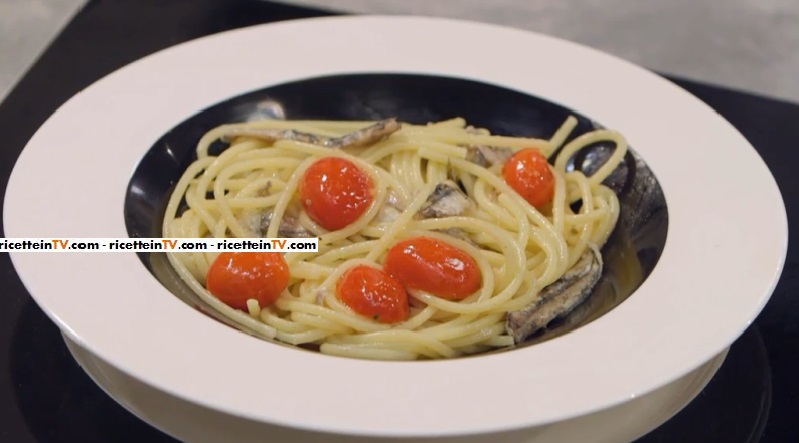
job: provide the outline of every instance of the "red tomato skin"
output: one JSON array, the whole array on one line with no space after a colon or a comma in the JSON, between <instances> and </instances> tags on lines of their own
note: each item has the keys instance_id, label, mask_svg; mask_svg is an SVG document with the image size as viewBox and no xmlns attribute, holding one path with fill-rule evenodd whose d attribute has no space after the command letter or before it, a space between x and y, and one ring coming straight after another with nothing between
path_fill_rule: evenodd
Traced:
<instances>
[{"instance_id":1,"label":"red tomato skin","mask_svg":"<svg viewBox=\"0 0 799 443\"><path fill-rule=\"evenodd\" d=\"M409 303L407 293L401 283L381 269L365 265L358 265L346 271L337 282L336 294L339 299L357 313L384 323L395 323L407 320L409 313Z\"/></svg>"},{"instance_id":2,"label":"red tomato skin","mask_svg":"<svg viewBox=\"0 0 799 443\"><path fill-rule=\"evenodd\" d=\"M554 198L555 178L545 156L537 148L525 148L515 153L505 164L502 171L506 183L531 205L540 210Z\"/></svg>"},{"instance_id":3,"label":"red tomato skin","mask_svg":"<svg viewBox=\"0 0 799 443\"><path fill-rule=\"evenodd\" d=\"M396 278L408 289L422 290L448 300L461 300L476 292L482 286L482 278L479 267L475 259L466 252L446 242L431 237L419 236L397 242L388 252L384 264L384 269L390 274Z\"/></svg>"},{"instance_id":4,"label":"red tomato skin","mask_svg":"<svg viewBox=\"0 0 799 443\"><path fill-rule=\"evenodd\" d=\"M282 255L276 252L223 252L213 262L206 276L206 288L215 296L230 307L247 311L247 300L252 299L257 300L262 308L273 304L279 297L288 284L290 275L289 267Z\"/></svg>"},{"instance_id":5,"label":"red tomato skin","mask_svg":"<svg viewBox=\"0 0 799 443\"><path fill-rule=\"evenodd\" d=\"M329 231L340 230L360 218L370 207L374 199L374 184L371 177L350 160L339 157L324 157L311 164L305 172L299 186L300 201L310 218Z\"/></svg>"}]
</instances>

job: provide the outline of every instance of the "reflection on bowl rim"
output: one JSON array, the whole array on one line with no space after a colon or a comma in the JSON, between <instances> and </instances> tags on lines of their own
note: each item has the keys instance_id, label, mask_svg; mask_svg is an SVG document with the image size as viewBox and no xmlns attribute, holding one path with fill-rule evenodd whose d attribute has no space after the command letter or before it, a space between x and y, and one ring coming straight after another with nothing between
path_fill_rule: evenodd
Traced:
<instances>
[{"instance_id":1,"label":"reflection on bowl rim","mask_svg":"<svg viewBox=\"0 0 799 443\"><path fill-rule=\"evenodd\" d=\"M25 286L49 317L94 353L124 371L166 392L234 415L296 427L355 434L393 436L438 436L496 431L550 423L609 407L655 389L694 369L730 344L764 307L782 270L787 244L787 219L779 191L767 168L748 142L729 124L699 100L652 73L597 51L549 37L494 26L441 19L404 17L340 17L277 23L214 35L151 55L106 77L66 102L34 135L20 157L10 179L5 204L5 226L7 236L123 237L126 233L121 207L128 178L144 151L169 128L208 105L247 90L305 77L346 72L428 73L472 78L547 98L621 131L651 166L665 192L669 210L669 236L658 266L632 298L600 319L556 341L484 358L402 364L331 358L264 344L191 312L156 281L131 254L10 254ZM517 61L521 54L535 54L547 67ZM264 42L281 41L281 45L270 45L265 58ZM736 177L744 169L749 179L744 183ZM479 54L475 48L494 48Z\"/></svg>"}]
</instances>

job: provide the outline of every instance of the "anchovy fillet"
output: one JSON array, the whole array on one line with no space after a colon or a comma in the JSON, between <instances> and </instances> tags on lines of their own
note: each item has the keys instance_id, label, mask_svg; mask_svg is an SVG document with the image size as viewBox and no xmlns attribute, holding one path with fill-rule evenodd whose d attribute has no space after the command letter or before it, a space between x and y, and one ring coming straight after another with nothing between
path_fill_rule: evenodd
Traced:
<instances>
[{"instance_id":1,"label":"anchovy fillet","mask_svg":"<svg viewBox=\"0 0 799 443\"><path fill-rule=\"evenodd\" d=\"M516 344L522 342L540 329L545 328L552 320L565 316L586 300L601 277L603 266L601 254L595 246L589 244L589 249L585 251L578 262L571 268L558 280L543 289L537 301L518 311L509 312L506 317L506 330L513 338Z\"/></svg>"},{"instance_id":2,"label":"anchovy fillet","mask_svg":"<svg viewBox=\"0 0 799 443\"><path fill-rule=\"evenodd\" d=\"M243 136L256 138L271 142L282 140L290 140L336 149L351 147L364 147L372 145L384 139L401 128L401 124L394 118L389 118L339 137L328 137L315 134L288 129L279 129L236 127L228 129L222 139L227 141L235 137Z\"/></svg>"},{"instance_id":3,"label":"anchovy fillet","mask_svg":"<svg viewBox=\"0 0 799 443\"><path fill-rule=\"evenodd\" d=\"M448 180L440 183L436 186L418 213L424 218L438 218L456 216L461 214L471 207L472 203L468 196L463 193L456 183Z\"/></svg>"},{"instance_id":4,"label":"anchovy fillet","mask_svg":"<svg viewBox=\"0 0 799 443\"><path fill-rule=\"evenodd\" d=\"M314 235L301 225L297 216L286 212L281 220L277 235L282 238L310 238ZM257 236L265 236L273 218L273 209L271 208L266 210L252 213L240 217L240 221L252 230Z\"/></svg>"},{"instance_id":5,"label":"anchovy fillet","mask_svg":"<svg viewBox=\"0 0 799 443\"><path fill-rule=\"evenodd\" d=\"M513 150L507 147L500 147L481 145L463 145L467 150L466 160L484 167L489 167L498 164L505 163L513 154Z\"/></svg>"}]
</instances>

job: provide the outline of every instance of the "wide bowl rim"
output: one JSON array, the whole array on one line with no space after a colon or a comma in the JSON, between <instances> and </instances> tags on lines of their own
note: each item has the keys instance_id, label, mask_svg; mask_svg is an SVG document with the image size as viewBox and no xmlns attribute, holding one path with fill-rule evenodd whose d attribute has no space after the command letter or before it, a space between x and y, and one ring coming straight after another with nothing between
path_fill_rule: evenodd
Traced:
<instances>
[{"instance_id":1,"label":"wide bowl rim","mask_svg":"<svg viewBox=\"0 0 799 443\"><path fill-rule=\"evenodd\" d=\"M44 254L12 252L10 256L25 286L46 314L83 346L125 372L169 393L232 414L281 425L351 434L393 436L437 436L481 433L546 424L603 409L649 392L700 366L734 341L755 318L773 292L787 252L787 216L776 182L754 149L738 131L700 100L651 72L599 51L547 36L504 27L448 19L392 16L358 16L307 19L242 28L184 43L143 58L103 78L65 103L34 135L19 158L10 178L5 203L5 230L8 237L125 237L123 205L128 178L147 149L172 127L205 107L252 89L313 76L365 72L433 74L473 79L524 92L561 104L624 133L653 170L663 188L669 207L669 235L658 265L634 296L610 313L564 337L535 346L482 358L397 364L336 358L269 345L198 315L174 297L152 277L133 254ZM545 68L516 61L525 52L549 61ZM255 389L272 367L277 382ZM269 56L259 58L264 42L271 42ZM476 57L474 48L491 48ZM465 389L472 402L461 400ZM738 180L743 170L749 180Z\"/></svg>"}]
</instances>

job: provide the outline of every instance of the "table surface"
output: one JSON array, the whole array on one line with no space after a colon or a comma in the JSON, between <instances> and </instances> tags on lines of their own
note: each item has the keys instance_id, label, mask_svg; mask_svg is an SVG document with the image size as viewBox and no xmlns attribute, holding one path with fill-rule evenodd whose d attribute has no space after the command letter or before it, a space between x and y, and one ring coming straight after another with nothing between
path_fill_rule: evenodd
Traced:
<instances>
[{"instance_id":1,"label":"table surface","mask_svg":"<svg viewBox=\"0 0 799 443\"><path fill-rule=\"evenodd\" d=\"M104 75L136 59L176 43L233 28L267 22L324 15L322 11L260 1L236 0L193 0L191 10L180 0L130 0L122 1L93 1L76 16L0 106L0 131L5 141L0 147L0 196L4 194L14 161L32 134L60 104ZM174 441L126 412L94 385L69 356L57 330L33 302L14 271L7 253L0 254L0 407L0 441L86 441ZM799 297L799 240L794 236L790 241L785 270L770 302L756 321L732 347L728 359L706 389L689 406L668 423L641 439L640 443L671 442L799 442ZM777 180L786 203L790 228L799 228L799 175L793 170L799 159L795 144L799 137L799 105L675 78L671 79L710 105L737 127L758 150Z\"/></svg>"},{"instance_id":2,"label":"table surface","mask_svg":"<svg viewBox=\"0 0 799 443\"><path fill-rule=\"evenodd\" d=\"M657 1L623 0L362 0L280 0L285 3L322 7L350 13L427 15L457 18L500 24L543 33L582 43L619 56L654 70L712 83L799 101L799 9L799 0L679 0ZM0 0L0 101L70 17L88 0ZM182 8L193 8L192 2L185 1Z\"/></svg>"}]
</instances>

